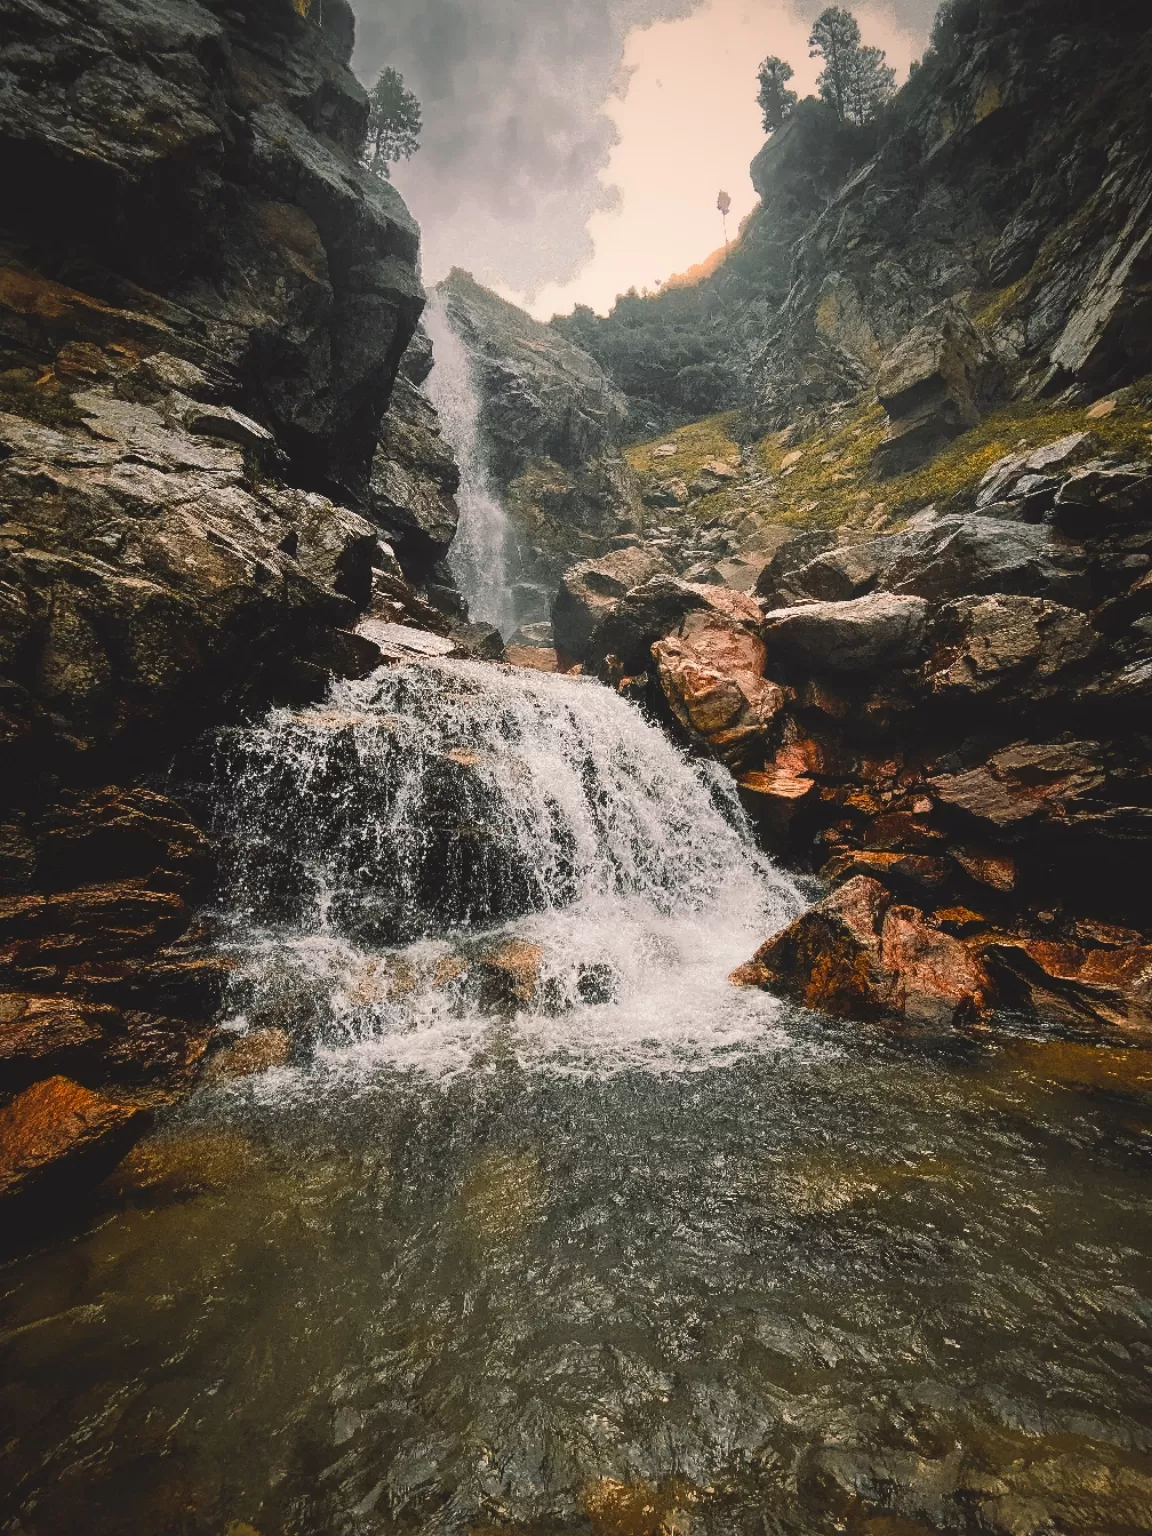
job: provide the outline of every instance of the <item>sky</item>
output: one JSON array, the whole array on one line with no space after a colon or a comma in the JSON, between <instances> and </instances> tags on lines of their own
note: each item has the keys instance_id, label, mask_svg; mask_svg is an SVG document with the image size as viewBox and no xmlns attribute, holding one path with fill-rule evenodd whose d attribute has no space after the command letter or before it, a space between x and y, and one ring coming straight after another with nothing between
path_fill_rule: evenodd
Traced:
<instances>
[{"instance_id":1,"label":"sky","mask_svg":"<svg viewBox=\"0 0 1152 1536\"><path fill-rule=\"evenodd\" d=\"M422 103L424 123L419 153L394 168L393 179L422 226L424 281L434 284L455 264L544 319L582 302L606 313L617 294L633 286L644 289L700 261L724 241L716 196L722 187L732 198L729 234L757 202L746 167L765 139L755 98L757 64L770 52L790 60L801 96L812 90L821 61L808 59L807 36L823 0L356 0L358 24L354 67L368 85L386 64L398 69ZM925 46L937 0L864 0L852 6L866 40L885 49L901 80Z\"/></svg>"}]
</instances>

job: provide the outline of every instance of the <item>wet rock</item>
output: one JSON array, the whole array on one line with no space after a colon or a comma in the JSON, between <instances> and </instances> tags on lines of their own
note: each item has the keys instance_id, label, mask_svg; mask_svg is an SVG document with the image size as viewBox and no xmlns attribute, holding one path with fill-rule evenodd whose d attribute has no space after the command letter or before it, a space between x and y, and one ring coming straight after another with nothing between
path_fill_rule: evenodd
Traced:
<instances>
[{"instance_id":1,"label":"wet rock","mask_svg":"<svg viewBox=\"0 0 1152 1536\"><path fill-rule=\"evenodd\" d=\"M454 625L449 635L458 653L484 660L498 661L504 659L504 643L499 630L491 624L477 622Z\"/></svg>"},{"instance_id":2,"label":"wet rock","mask_svg":"<svg viewBox=\"0 0 1152 1536\"><path fill-rule=\"evenodd\" d=\"M949 882L953 872L946 859L928 854L861 849L844 851L834 856L820 871L822 878L833 885L855 875L865 875L879 880L891 890L911 889L922 898L936 893Z\"/></svg>"},{"instance_id":3,"label":"wet rock","mask_svg":"<svg viewBox=\"0 0 1152 1536\"><path fill-rule=\"evenodd\" d=\"M657 552L630 546L599 557L581 562L565 572L553 603L552 622L557 651L578 660L585 658L589 640L598 623L609 614L629 591L659 575L671 575L671 565Z\"/></svg>"},{"instance_id":4,"label":"wet rock","mask_svg":"<svg viewBox=\"0 0 1152 1536\"><path fill-rule=\"evenodd\" d=\"M25 993L0 992L0 1090L9 1091L27 1086L33 1080L73 1068L77 1062L92 1061L105 1039L104 1022L109 1011L82 1005L73 999Z\"/></svg>"},{"instance_id":5,"label":"wet rock","mask_svg":"<svg viewBox=\"0 0 1152 1536\"><path fill-rule=\"evenodd\" d=\"M514 938L510 938L479 953L470 963L469 985L481 1007L497 1011L516 1011L532 1002L539 986L543 951L541 945Z\"/></svg>"},{"instance_id":6,"label":"wet rock","mask_svg":"<svg viewBox=\"0 0 1152 1536\"><path fill-rule=\"evenodd\" d=\"M147 1112L135 1104L119 1101L89 1090L63 1076L53 1076L28 1088L0 1111L0 1198L9 1199L82 1177L94 1181L101 1177L150 1122Z\"/></svg>"},{"instance_id":7,"label":"wet rock","mask_svg":"<svg viewBox=\"0 0 1152 1536\"><path fill-rule=\"evenodd\" d=\"M924 646L929 604L919 598L897 596L885 591L847 602L811 603L772 612L764 622L763 631L769 656L822 671L865 671L881 666L898 666L918 661Z\"/></svg>"},{"instance_id":8,"label":"wet rock","mask_svg":"<svg viewBox=\"0 0 1152 1536\"><path fill-rule=\"evenodd\" d=\"M437 413L416 385L402 376L381 424L380 439L372 464L368 504L373 522L384 532L395 551L406 577L418 585L427 580L431 568L447 554L458 525L459 514L454 498L459 486L460 472L450 447L444 442Z\"/></svg>"},{"instance_id":9,"label":"wet rock","mask_svg":"<svg viewBox=\"0 0 1152 1536\"><path fill-rule=\"evenodd\" d=\"M675 633L651 647L662 689L672 711L688 734L724 760L736 761L745 756L753 740L762 742L785 702L781 689L764 677L765 645L745 628L705 609L688 614Z\"/></svg>"},{"instance_id":10,"label":"wet rock","mask_svg":"<svg viewBox=\"0 0 1152 1536\"><path fill-rule=\"evenodd\" d=\"M812 908L759 949L750 963L733 973L732 983L780 990L811 1008L851 1017L868 1018L881 1013L880 926L893 898L880 882L865 876L856 876Z\"/></svg>"},{"instance_id":11,"label":"wet rock","mask_svg":"<svg viewBox=\"0 0 1152 1536\"><path fill-rule=\"evenodd\" d=\"M658 576L629 591L600 619L585 645L585 663L588 670L601 674L610 670L622 674L639 674L651 663L651 647L663 637L674 633L691 612L709 612L728 625L746 628L751 633L757 632L761 618L759 606L748 595L717 586L693 585L673 577Z\"/></svg>"},{"instance_id":12,"label":"wet rock","mask_svg":"<svg viewBox=\"0 0 1152 1536\"><path fill-rule=\"evenodd\" d=\"M761 948L750 963L733 974L733 983L780 990L808 1007L851 1018L866 1019L895 1015L914 1023L950 1026L982 1015L994 996L994 985L981 960L963 943L937 927L916 907L894 905L891 894L879 880L857 874Z\"/></svg>"},{"instance_id":13,"label":"wet rock","mask_svg":"<svg viewBox=\"0 0 1152 1536\"><path fill-rule=\"evenodd\" d=\"M204 1081L215 1082L262 1073L287 1064L291 1054L292 1044L290 1035L283 1029L272 1027L252 1031L220 1049L211 1056L204 1073Z\"/></svg>"},{"instance_id":14,"label":"wet rock","mask_svg":"<svg viewBox=\"0 0 1152 1536\"><path fill-rule=\"evenodd\" d=\"M885 357L877 377L876 394L889 416L890 427L874 459L879 474L886 476L902 473L925 462L954 438L975 424L1002 378L1002 369L994 353L962 308L948 303L928 315Z\"/></svg>"},{"instance_id":15,"label":"wet rock","mask_svg":"<svg viewBox=\"0 0 1152 1536\"><path fill-rule=\"evenodd\" d=\"M1011 937L992 940L982 947L983 958L997 975L1007 998L1018 1006L1024 1006L1042 1018L1095 1027L1102 1026L1152 1038L1152 946L1137 944L1114 948L1086 948L1080 945Z\"/></svg>"}]
</instances>

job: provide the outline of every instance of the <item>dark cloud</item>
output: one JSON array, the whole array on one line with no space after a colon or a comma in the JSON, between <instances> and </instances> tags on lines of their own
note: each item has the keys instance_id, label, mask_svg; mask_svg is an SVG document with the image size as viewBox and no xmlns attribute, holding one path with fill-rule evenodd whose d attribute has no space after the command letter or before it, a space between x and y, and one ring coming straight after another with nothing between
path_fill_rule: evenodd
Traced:
<instances>
[{"instance_id":1,"label":"dark cloud","mask_svg":"<svg viewBox=\"0 0 1152 1536\"><path fill-rule=\"evenodd\" d=\"M596 179L613 143L613 126L600 112L620 64L624 38L633 25L689 13L700 0L359 0L355 66L367 84L385 64L399 69L421 102L425 124L417 159L396 169L395 179L424 229L426 269L434 276L450 262L466 262L481 277L527 291L574 276L593 253L585 226L590 213L611 203L611 195Z\"/></svg>"},{"instance_id":2,"label":"dark cloud","mask_svg":"<svg viewBox=\"0 0 1152 1536\"><path fill-rule=\"evenodd\" d=\"M423 105L424 127L418 156L395 169L395 181L424 229L425 272L435 279L452 263L467 264L482 281L501 282L531 295L546 283L570 281L590 259L593 248L585 227L591 213L612 204L613 193L597 179L612 147L614 128L601 111L620 66L625 36L633 26L689 14L704 0L357 0L358 29L355 67L368 85L386 64L398 69ZM925 35L937 0L887 0L901 24ZM795 0L798 13L815 15L827 0Z\"/></svg>"}]
</instances>

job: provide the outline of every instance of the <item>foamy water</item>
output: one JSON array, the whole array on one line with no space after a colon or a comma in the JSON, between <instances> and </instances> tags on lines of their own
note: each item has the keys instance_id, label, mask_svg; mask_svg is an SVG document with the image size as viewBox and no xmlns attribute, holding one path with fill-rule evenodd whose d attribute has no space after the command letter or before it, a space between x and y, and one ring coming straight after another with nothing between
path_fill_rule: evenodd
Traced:
<instances>
[{"instance_id":1,"label":"foamy water","mask_svg":"<svg viewBox=\"0 0 1152 1536\"><path fill-rule=\"evenodd\" d=\"M803 905L795 886L758 853L726 775L681 753L631 705L590 681L456 662L396 669L336 689L322 709L276 712L259 728L231 733L221 748L221 830L231 846L231 947L243 957L232 1027L288 1026L303 1046L309 1072L355 1075L382 1066L445 1077L476 1068L492 1052L530 1068L586 1074L634 1068L695 1071L722 1056L772 1045L779 1004L764 994L731 988L727 974ZM509 992L491 997L491 958L509 952L521 967ZM278 1074L266 1087L283 1092L288 1080Z\"/></svg>"}]
</instances>

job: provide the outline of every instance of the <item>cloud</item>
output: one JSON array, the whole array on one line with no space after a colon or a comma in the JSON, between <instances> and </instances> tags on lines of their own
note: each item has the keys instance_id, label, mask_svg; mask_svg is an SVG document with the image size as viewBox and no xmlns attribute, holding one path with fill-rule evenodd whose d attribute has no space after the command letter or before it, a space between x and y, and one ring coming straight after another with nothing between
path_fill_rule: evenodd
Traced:
<instances>
[{"instance_id":1,"label":"cloud","mask_svg":"<svg viewBox=\"0 0 1152 1536\"><path fill-rule=\"evenodd\" d=\"M394 169L394 179L423 228L425 276L435 282L455 263L545 315L579 301L606 308L623 288L652 284L704 257L723 238L714 198L722 185L734 198L729 229L755 202L746 167L763 140L755 100L757 63L769 51L792 59L801 91L811 89L818 65L807 58L806 32L825 0L359 0L355 66L368 84L385 64L399 69L421 102L425 124L418 155ZM854 7L867 39L888 48L892 62L904 66L923 46L936 0L863 0Z\"/></svg>"}]
</instances>

